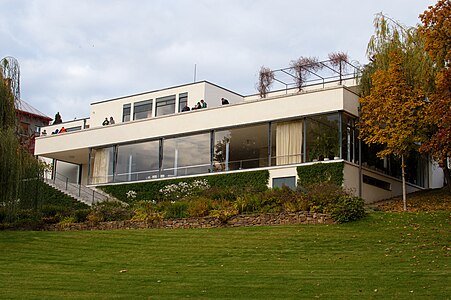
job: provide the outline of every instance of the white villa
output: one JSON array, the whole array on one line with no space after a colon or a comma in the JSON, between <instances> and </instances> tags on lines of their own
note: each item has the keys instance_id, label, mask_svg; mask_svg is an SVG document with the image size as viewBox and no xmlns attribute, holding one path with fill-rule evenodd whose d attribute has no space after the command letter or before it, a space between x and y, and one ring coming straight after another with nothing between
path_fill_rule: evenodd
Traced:
<instances>
[{"instance_id":1,"label":"white villa","mask_svg":"<svg viewBox=\"0 0 451 300\"><path fill-rule=\"evenodd\" d=\"M375 155L376 149L370 149L358 140L355 126L359 113L359 98L357 92L358 70L348 63L347 72L339 72L325 60L323 73L312 73L302 90L294 86L289 68L275 71L276 84L281 84L281 89L269 92L262 98L258 95L244 96L206 81L198 82L92 103L89 118L71 121L42 128L48 135L36 138L35 155L53 160L53 174L60 173L67 177L70 181L90 186L107 185L140 181L165 180L169 178L266 169L270 173L269 187L285 185L294 187L297 183L297 167L310 164L344 162L344 186L369 202L400 195L402 191L399 162L391 158L380 160ZM443 176L440 169L427 158L412 155L407 163L407 192L413 192L421 189L441 187L443 183ZM185 106L192 108L203 98L208 107L187 111L182 111ZM49 134L63 126L67 129L67 133ZM116 124L102 125L105 119L112 117ZM230 104L222 105L221 98L226 98Z\"/></svg>"}]
</instances>

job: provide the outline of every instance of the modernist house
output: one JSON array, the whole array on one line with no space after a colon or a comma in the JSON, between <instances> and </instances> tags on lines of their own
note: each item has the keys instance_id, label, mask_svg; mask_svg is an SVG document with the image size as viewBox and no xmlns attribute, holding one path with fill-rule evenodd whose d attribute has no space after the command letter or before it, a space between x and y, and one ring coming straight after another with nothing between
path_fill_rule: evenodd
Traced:
<instances>
[{"instance_id":1,"label":"modernist house","mask_svg":"<svg viewBox=\"0 0 451 300\"><path fill-rule=\"evenodd\" d=\"M198 82L92 103L89 118L77 120L43 128L49 133L62 126L67 129L67 133L42 136L36 139L35 155L52 159L57 166L64 161L65 169L54 168L56 172L72 172L71 179L82 184L92 186L142 181L164 180L170 178L265 169L269 170L270 176L269 187L282 185L295 186L297 181L296 167L316 163L344 162L344 185L369 202L402 194L399 163L390 157L380 161L374 154L377 149L371 149L359 143L355 126L359 113L357 86L358 70L348 63L346 72L338 71L330 62L324 61L324 72L313 72L302 88L294 86L290 68L274 71L276 84L280 84L281 89L267 93L263 98L258 95L244 96L206 81ZM442 186L443 180L438 167L425 158L412 156L408 163L408 192ZM184 111L185 106L192 108L202 99L208 104L206 108ZM104 126L103 121L112 116L116 123ZM221 98L226 98L230 104L222 105Z\"/></svg>"}]
</instances>

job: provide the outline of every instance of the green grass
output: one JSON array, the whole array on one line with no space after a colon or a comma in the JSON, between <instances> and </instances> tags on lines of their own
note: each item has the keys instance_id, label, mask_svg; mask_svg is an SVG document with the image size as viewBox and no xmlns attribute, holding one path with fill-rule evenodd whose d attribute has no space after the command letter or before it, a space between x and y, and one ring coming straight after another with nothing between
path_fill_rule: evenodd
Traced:
<instances>
[{"instance_id":1,"label":"green grass","mask_svg":"<svg viewBox=\"0 0 451 300\"><path fill-rule=\"evenodd\" d=\"M332 299L370 299L377 298L416 299L447 299L451 298L450 245L450 213L446 211L430 213L373 213L361 221L340 225L307 225L242 228L167 230L134 230L59 232L0 231L0 294L2 299L91 299L179 299L183 298L206 299Z\"/></svg>"}]
</instances>

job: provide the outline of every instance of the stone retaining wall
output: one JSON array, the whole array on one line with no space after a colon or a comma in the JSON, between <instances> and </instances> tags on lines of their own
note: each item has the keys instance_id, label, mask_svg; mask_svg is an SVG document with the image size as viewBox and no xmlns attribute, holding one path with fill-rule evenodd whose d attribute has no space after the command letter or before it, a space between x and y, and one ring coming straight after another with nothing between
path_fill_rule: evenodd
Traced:
<instances>
[{"instance_id":1,"label":"stone retaining wall","mask_svg":"<svg viewBox=\"0 0 451 300\"><path fill-rule=\"evenodd\" d=\"M56 231L92 230L136 229L159 228L177 229L178 228L208 228L231 227L266 226L271 225L304 224L334 224L333 220L329 215L316 213L302 212L294 213L263 214L243 215L234 216L224 222L215 217L190 218L162 220L153 222L139 221L120 221L93 223L56 224L46 226L43 230Z\"/></svg>"}]
</instances>

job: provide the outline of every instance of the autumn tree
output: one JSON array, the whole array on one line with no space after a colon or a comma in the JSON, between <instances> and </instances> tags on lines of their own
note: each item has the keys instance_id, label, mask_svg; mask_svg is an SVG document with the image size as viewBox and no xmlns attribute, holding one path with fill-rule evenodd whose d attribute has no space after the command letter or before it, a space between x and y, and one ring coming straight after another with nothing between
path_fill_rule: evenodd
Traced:
<instances>
[{"instance_id":1,"label":"autumn tree","mask_svg":"<svg viewBox=\"0 0 451 300\"><path fill-rule=\"evenodd\" d=\"M429 104L426 111L426 121L431 124L432 130L429 140L424 141L420 150L423 152L429 152L443 170L448 184L448 189L451 194L451 176L448 161L451 157L451 68L450 64L451 60L451 1L447 0L439 0L435 6L430 6L420 17L423 24L419 31L424 39L424 46L437 71L432 89L429 95L428 93Z\"/></svg>"},{"instance_id":2,"label":"autumn tree","mask_svg":"<svg viewBox=\"0 0 451 300\"><path fill-rule=\"evenodd\" d=\"M402 65L402 54L398 51L392 51L389 56L389 65L387 70L378 70L371 76L372 86L370 94L360 99L361 107L360 130L361 137L365 143L383 145L385 148L377 153L378 157L382 158L389 155L395 155L401 159L404 210L407 210L406 201L405 178L405 160L410 151L415 150L419 141L418 126L419 113L424 105L424 96L421 91L408 83L404 76L404 71Z\"/></svg>"}]
</instances>

